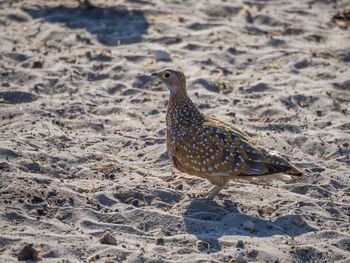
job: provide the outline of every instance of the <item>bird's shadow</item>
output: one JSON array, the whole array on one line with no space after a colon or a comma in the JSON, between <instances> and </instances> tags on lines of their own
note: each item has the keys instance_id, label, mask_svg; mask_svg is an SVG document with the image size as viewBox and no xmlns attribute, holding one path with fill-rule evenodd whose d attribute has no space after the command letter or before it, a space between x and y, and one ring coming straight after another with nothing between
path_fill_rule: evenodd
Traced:
<instances>
[{"instance_id":1,"label":"bird's shadow","mask_svg":"<svg viewBox=\"0 0 350 263\"><path fill-rule=\"evenodd\" d=\"M36 19L40 18L50 23L61 23L70 28L75 29L84 28L91 34L96 35L98 41L104 45L111 46L118 44L128 44L142 41L142 36L147 33L149 24L141 10L129 10L123 7L95 7L90 9L66 7L67 6L59 5L61 6L49 7L39 7L38 9L22 8L23 11L29 14L32 18ZM90 42L89 38L81 41Z\"/></svg>"},{"instance_id":2,"label":"bird's shadow","mask_svg":"<svg viewBox=\"0 0 350 263\"><path fill-rule=\"evenodd\" d=\"M276 235L297 236L310 232L316 232L319 230L310 226L300 218L300 215L288 215L282 216L273 221L258 218L241 213L231 201L226 200L223 205L220 205L214 201L210 201L203 199L194 199L189 205L183 217L187 232L196 236L198 240L203 241L204 249L214 250L221 250L221 246L218 240L221 236L241 236L258 237L262 238Z\"/></svg>"}]
</instances>

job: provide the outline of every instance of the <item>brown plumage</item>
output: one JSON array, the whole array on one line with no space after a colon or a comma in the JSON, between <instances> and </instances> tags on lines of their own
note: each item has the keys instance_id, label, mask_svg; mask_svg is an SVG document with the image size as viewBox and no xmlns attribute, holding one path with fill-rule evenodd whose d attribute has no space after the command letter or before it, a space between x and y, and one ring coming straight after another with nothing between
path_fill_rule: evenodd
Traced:
<instances>
[{"instance_id":1,"label":"brown plumage","mask_svg":"<svg viewBox=\"0 0 350 263\"><path fill-rule=\"evenodd\" d=\"M186 90L186 81L183 72L175 69L167 68L151 74L158 78L170 89L170 97L166 116L167 134L167 148L169 156L174 166L182 172L208 179L215 187L211 191L207 198L211 199L227 184L230 179L249 179L284 172L295 175L302 175L302 171L279 156L266 150L245 133L232 125L220 120L201 113L188 96Z\"/></svg>"}]
</instances>

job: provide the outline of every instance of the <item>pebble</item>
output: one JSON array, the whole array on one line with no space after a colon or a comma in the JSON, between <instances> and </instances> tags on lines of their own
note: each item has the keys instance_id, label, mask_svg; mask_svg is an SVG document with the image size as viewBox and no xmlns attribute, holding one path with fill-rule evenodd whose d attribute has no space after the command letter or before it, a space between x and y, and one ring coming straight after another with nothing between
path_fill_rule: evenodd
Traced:
<instances>
[{"instance_id":1,"label":"pebble","mask_svg":"<svg viewBox=\"0 0 350 263\"><path fill-rule=\"evenodd\" d=\"M155 244L157 245L159 245L163 246L165 242L164 243L164 239L159 237L160 238L156 238L155 240Z\"/></svg>"},{"instance_id":2,"label":"pebble","mask_svg":"<svg viewBox=\"0 0 350 263\"><path fill-rule=\"evenodd\" d=\"M234 260L235 259L237 263L244 263L248 262L246 258L244 256L242 252L236 252L234 256Z\"/></svg>"},{"instance_id":3,"label":"pebble","mask_svg":"<svg viewBox=\"0 0 350 263\"><path fill-rule=\"evenodd\" d=\"M138 206L138 202L140 202L136 199L133 199L131 202L132 205L136 207Z\"/></svg>"},{"instance_id":4,"label":"pebble","mask_svg":"<svg viewBox=\"0 0 350 263\"><path fill-rule=\"evenodd\" d=\"M236 244L236 247L244 247L244 242L242 240L238 240Z\"/></svg>"},{"instance_id":5,"label":"pebble","mask_svg":"<svg viewBox=\"0 0 350 263\"><path fill-rule=\"evenodd\" d=\"M40 260L43 258L39 255L40 251L40 248L36 248L32 245L34 244L27 244L19 251L17 257L18 261L27 260Z\"/></svg>"},{"instance_id":6,"label":"pebble","mask_svg":"<svg viewBox=\"0 0 350 263\"><path fill-rule=\"evenodd\" d=\"M32 66L33 69L38 68L36 69L41 69L43 66L43 62L41 61L35 61Z\"/></svg>"},{"instance_id":7,"label":"pebble","mask_svg":"<svg viewBox=\"0 0 350 263\"><path fill-rule=\"evenodd\" d=\"M297 215L293 216L290 220L290 222L294 223L296 226L301 227L305 224L305 223L301 215Z\"/></svg>"},{"instance_id":8,"label":"pebble","mask_svg":"<svg viewBox=\"0 0 350 263\"><path fill-rule=\"evenodd\" d=\"M247 221L243 224L243 228L246 230L250 230L248 231L252 232L254 231L254 223L251 221Z\"/></svg>"},{"instance_id":9,"label":"pebble","mask_svg":"<svg viewBox=\"0 0 350 263\"><path fill-rule=\"evenodd\" d=\"M115 237L108 231L106 232L100 237L99 242L102 244L109 244L116 245L117 243L117 241Z\"/></svg>"}]
</instances>

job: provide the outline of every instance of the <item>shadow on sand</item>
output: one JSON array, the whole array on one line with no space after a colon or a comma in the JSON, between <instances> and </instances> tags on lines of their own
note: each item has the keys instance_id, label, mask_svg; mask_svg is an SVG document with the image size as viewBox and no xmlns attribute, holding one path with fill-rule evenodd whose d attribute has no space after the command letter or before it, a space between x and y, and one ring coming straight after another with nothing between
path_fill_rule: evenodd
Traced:
<instances>
[{"instance_id":1,"label":"shadow on sand","mask_svg":"<svg viewBox=\"0 0 350 263\"><path fill-rule=\"evenodd\" d=\"M195 199L190 204L183 217L186 227L188 233L196 236L198 240L202 240L206 247L203 249L216 250L222 250L218 239L222 236L233 236L268 237L278 235L298 236L310 232L319 231L305 223L301 226L298 226L292 222L297 220L298 215L290 215L282 216L273 222L243 214L239 212L234 204L230 201L225 201L224 206L218 204L214 201L210 201L201 199ZM254 229L244 229L244 222L251 221L254 225Z\"/></svg>"},{"instance_id":2,"label":"shadow on sand","mask_svg":"<svg viewBox=\"0 0 350 263\"><path fill-rule=\"evenodd\" d=\"M98 41L103 44L110 46L118 44L128 44L142 41L142 35L147 34L149 24L141 11L137 10L130 10L120 7L95 7L91 9L75 8L66 7L61 5L56 7L46 7L39 9L22 8L23 11L29 14L32 18L36 19L41 18L50 23L61 23L72 29L83 28L92 34L97 36Z\"/></svg>"}]
</instances>

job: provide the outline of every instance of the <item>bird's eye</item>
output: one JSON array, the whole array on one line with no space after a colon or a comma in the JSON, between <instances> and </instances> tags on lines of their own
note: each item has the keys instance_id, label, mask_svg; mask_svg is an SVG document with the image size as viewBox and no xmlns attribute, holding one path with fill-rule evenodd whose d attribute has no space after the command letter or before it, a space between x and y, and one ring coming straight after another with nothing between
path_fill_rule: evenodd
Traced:
<instances>
[{"instance_id":1,"label":"bird's eye","mask_svg":"<svg viewBox=\"0 0 350 263\"><path fill-rule=\"evenodd\" d=\"M171 76L172 75L168 73L168 72L162 74L163 79L169 79Z\"/></svg>"}]
</instances>

